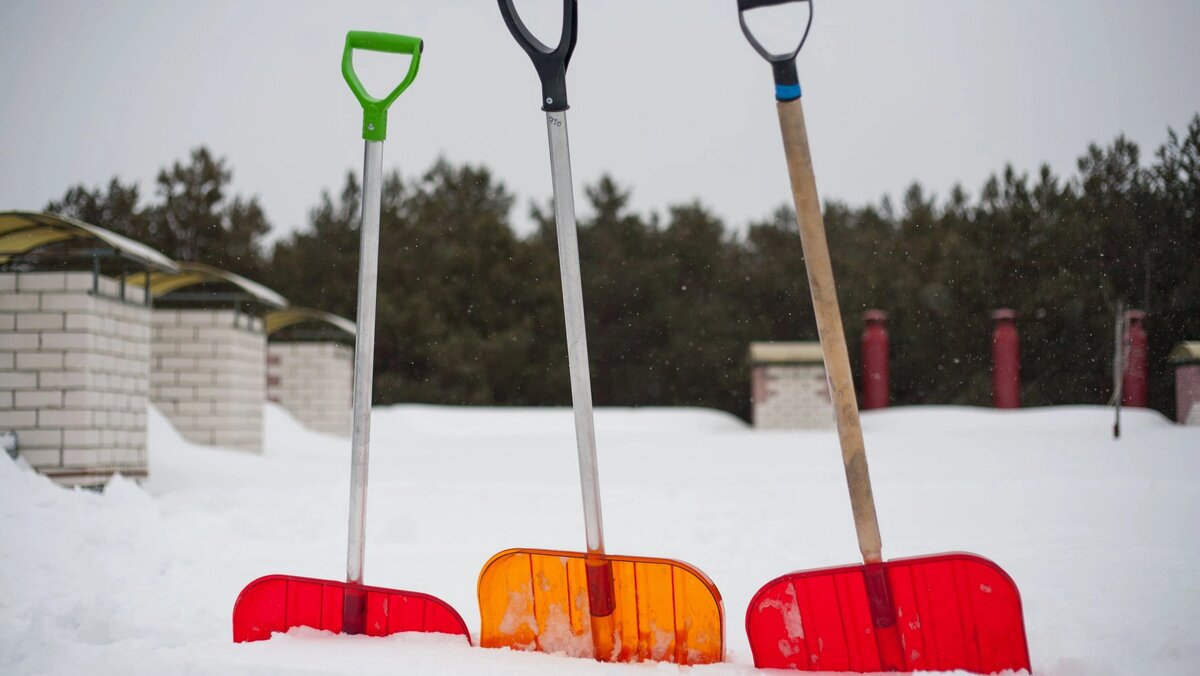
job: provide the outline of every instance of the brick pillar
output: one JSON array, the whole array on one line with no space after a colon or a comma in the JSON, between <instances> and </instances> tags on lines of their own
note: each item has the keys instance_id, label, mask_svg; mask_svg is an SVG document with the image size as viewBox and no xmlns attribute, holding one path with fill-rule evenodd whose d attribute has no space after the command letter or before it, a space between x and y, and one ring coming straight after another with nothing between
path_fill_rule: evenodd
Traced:
<instances>
[{"instance_id":1,"label":"brick pillar","mask_svg":"<svg viewBox=\"0 0 1200 676\"><path fill-rule=\"evenodd\" d=\"M992 338L993 370L993 406L999 409L1011 409L1019 407L1019 392L1020 386L1018 333L1015 325L1016 311L1008 308L1001 308L992 313L992 318L996 321Z\"/></svg>"},{"instance_id":2,"label":"brick pillar","mask_svg":"<svg viewBox=\"0 0 1200 676\"><path fill-rule=\"evenodd\" d=\"M353 363L353 351L351 347L332 342L270 342L267 349L267 398L284 407L300 422L309 428L320 432L348 436L351 432Z\"/></svg>"},{"instance_id":3,"label":"brick pillar","mask_svg":"<svg viewBox=\"0 0 1200 676\"><path fill-rule=\"evenodd\" d=\"M820 346L816 341L805 342L751 343L750 364L752 371L753 426L762 429L798 429L831 427L835 421Z\"/></svg>"},{"instance_id":4,"label":"brick pillar","mask_svg":"<svg viewBox=\"0 0 1200 676\"><path fill-rule=\"evenodd\" d=\"M863 393L863 401L862 406L864 410L884 408L890 404L889 338L886 327L887 313L881 310L873 309L864 313L863 318L866 323L862 337Z\"/></svg>"},{"instance_id":5,"label":"brick pillar","mask_svg":"<svg viewBox=\"0 0 1200 676\"><path fill-rule=\"evenodd\" d=\"M758 406L765 405L769 397L768 381L767 370L767 366L752 366L752 406Z\"/></svg>"},{"instance_id":6,"label":"brick pillar","mask_svg":"<svg viewBox=\"0 0 1200 676\"><path fill-rule=\"evenodd\" d=\"M1145 312L1138 310L1128 310L1125 315L1127 329L1126 334L1127 356L1123 376L1122 393L1122 405L1129 407L1147 407L1148 363L1147 334L1144 326Z\"/></svg>"},{"instance_id":7,"label":"brick pillar","mask_svg":"<svg viewBox=\"0 0 1200 676\"><path fill-rule=\"evenodd\" d=\"M117 471L128 477L145 477L148 473L146 404L149 382L151 311L139 302L121 301L119 281L108 277L93 278L91 272L31 271L0 273L0 430L16 431L21 455L38 471L68 485L100 485Z\"/></svg>"},{"instance_id":8,"label":"brick pillar","mask_svg":"<svg viewBox=\"0 0 1200 676\"><path fill-rule=\"evenodd\" d=\"M1176 394L1176 419L1179 423L1187 425L1200 425L1200 363L1184 363L1175 366Z\"/></svg>"},{"instance_id":9,"label":"brick pillar","mask_svg":"<svg viewBox=\"0 0 1200 676\"><path fill-rule=\"evenodd\" d=\"M185 438L197 443L258 452L262 450L264 402L266 398L266 339L261 320L228 310L156 308L153 312L153 338L151 348L151 400Z\"/></svg>"}]
</instances>

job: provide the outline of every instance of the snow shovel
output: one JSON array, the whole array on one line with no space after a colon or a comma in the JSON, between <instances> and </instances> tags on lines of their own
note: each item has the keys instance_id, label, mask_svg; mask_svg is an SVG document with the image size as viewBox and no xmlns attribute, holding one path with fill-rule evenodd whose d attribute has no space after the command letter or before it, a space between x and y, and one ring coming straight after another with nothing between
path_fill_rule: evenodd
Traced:
<instances>
[{"instance_id":1,"label":"snow shovel","mask_svg":"<svg viewBox=\"0 0 1200 676\"><path fill-rule=\"evenodd\" d=\"M564 0L561 38L554 49L541 43L526 28L509 0L499 0L499 7L512 34L530 56L542 82L542 97L548 130L569 365L587 543L587 553L514 548L496 554L484 566L478 582L482 646L558 652L605 661L659 660L685 664L716 663L723 658L723 606L718 592L707 576L686 563L665 559L608 555L604 547L581 282L566 123L566 68L576 42L576 1Z\"/></svg>"},{"instance_id":2,"label":"snow shovel","mask_svg":"<svg viewBox=\"0 0 1200 676\"><path fill-rule=\"evenodd\" d=\"M365 518L373 366L383 144L385 138L388 108L416 77L424 42L417 38L391 34L353 31L347 35L342 64L343 75L363 109L363 133L365 152L357 322L353 391L353 423L347 580L343 582L282 575L269 575L249 583L239 595L233 610L233 636L235 642L264 640L293 627L304 626L338 633L383 636L401 632L434 632L464 635L470 642L468 630L459 614L445 602L426 594L363 585ZM352 53L356 49L411 55L407 76L385 99L370 97L353 70Z\"/></svg>"},{"instance_id":3,"label":"snow shovel","mask_svg":"<svg viewBox=\"0 0 1200 676\"><path fill-rule=\"evenodd\" d=\"M769 582L754 595L747 610L746 627L756 667L861 672L932 670L961 670L984 673L1030 668L1020 597L1012 579L994 563L972 554L954 553L884 561L855 394L807 138L795 58L808 34L807 26L797 48L788 53L772 54L757 41L745 21L746 10L807 0L738 0L739 19L744 33L756 51L773 65L780 123L805 260L834 409L859 546L864 564L791 573ZM810 1L808 23L811 27L812 6Z\"/></svg>"}]
</instances>

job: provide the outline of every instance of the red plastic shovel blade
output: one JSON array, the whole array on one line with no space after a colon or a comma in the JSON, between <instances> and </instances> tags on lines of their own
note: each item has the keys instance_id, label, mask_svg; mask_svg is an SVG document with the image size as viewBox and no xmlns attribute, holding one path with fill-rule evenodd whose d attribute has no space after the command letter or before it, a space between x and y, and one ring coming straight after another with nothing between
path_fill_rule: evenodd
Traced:
<instances>
[{"instance_id":1,"label":"red plastic shovel blade","mask_svg":"<svg viewBox=\"0 0 1200 676\"><path fill-rule=\"evenodd\" d=\"M464 635L470 643L468 630L460 615L449 604L427 594L287 575L269 575L253 581L242 590L235 603L233 613L233 638L235 642L266 640L275 632L284 632L293 627L303 626L340 633L344 630L344 607L347 602L361 604L363 615L362 631L346 631L374 636L384 636L401 632L429 632Z\"/></svg>"},{"instance_id":2,"label":"red plastic shovel blade","mask_svg":"<svg viewBox=\"0 0 1200 676\"><path fill-rule=\"evenodd\" d=\"M1019 593L1012 579L995 563L973 554L950 553L890 561L870 566L860 565L792 573L775 579L757 592L747 610L746 627L756 667L815 671L852 672L964 670L984 674L1008 670L1031 669Z\"/></svg>"}]
</instances>

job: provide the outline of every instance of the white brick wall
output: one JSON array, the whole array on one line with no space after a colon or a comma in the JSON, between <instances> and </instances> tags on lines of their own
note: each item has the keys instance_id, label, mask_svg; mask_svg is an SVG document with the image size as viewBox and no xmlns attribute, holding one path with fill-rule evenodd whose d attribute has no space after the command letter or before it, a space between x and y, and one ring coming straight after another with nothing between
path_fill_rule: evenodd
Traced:
<instances>
[{"instance_id":1,"label":"white brick wall","mask_svg":"<svg viewBox=\"0 0 1200 676\"><path fill-rule=\"evenodd\" d=\"M756 428L771 429L803 429L826 428L834 426L835 420L823 364L758 364L753 366L753 423Z\"/></svg>"},{"instance_id":2,"label":"white brick wall","mask_svg":"<svg viewBox=\"0 0 1200 676\"><path fill-rule=\"evenodd\" d=\"M152 368L150 376L151 400L164 413L183 436L198 443L258 452L262 450L264 402L266 398L266 341L261 319L235 314L232 310L160 309L153 310Z\"/></svg>"},{"instance_id":3,"label":"white brick wall","mask_svg":"<svg viewBox=\"0 0 1200 676\"><path fill-rule=\"evenodd\" d=\"M93 295L91 272L0 272L0 398L0 429L16 430L22 455L38 470L65 484L101 483L114 472L143 478L148 470L146 440L150 353L150 309L141 304L142 295L129 288L129 302L118 301L119 281L101 276L97 295Z\"/></svg>"},{"instance_id":4,"label":"white brick wall","mask_svg":"<svg viewBox=\"0 0 1200 676\"><path fill-rule=\"evenodd\" d=\"M340 435L350 435L352 406L353 348L333 342L277 342L268 344L267 370L269 399L282 405L303 424L313 430Z\"/></svg>"}]
</instances>

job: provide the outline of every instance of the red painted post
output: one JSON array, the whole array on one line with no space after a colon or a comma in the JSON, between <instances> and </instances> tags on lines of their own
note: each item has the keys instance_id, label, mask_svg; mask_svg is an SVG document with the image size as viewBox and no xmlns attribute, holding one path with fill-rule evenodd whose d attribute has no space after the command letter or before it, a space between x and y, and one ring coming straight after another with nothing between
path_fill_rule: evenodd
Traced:
<instances>
[{"instance_id":1,"label":"red painted post","mask_svg":"<svg viewBox=\"0 0 1200 676\"><path fill-rule=\"evenodd\" d=\"M863 370L863 399L862 406L863 410L886 408L890 403L889 339L886 327L887 313L881 310L873 309L865 312L863 318L866 323L862 335L861 349Z\"/></svg>"},{"instance_id":2,"label":"red painted post","mask_svg":"<svg viewBox=\"0 0 1200 676\"><path fill-rule=\"evenodd\" d=\"M1122 405L1128 407L1147 407L1148 365L1147 332L1144 326L1145 312L1138 310L1129 310L1125 314L1127 328L1126 341L1127 356L1123 375L1122 396Z\"/></svg>"},{"instance_id":3,"label":"red painted post","mask_svg":"<svg viewBox=\"0 0 1200 676\"><path fill-rule=\"evenodd\" d=\"M1011 409L1019 407L1019 393L1020 385L1018 333L1015 325L1016 311L1008 308L1001 308L992 313L992 318L996 321L992 338L993 372L993 406L999 409Z\"/></svg>"}]
</instances>

